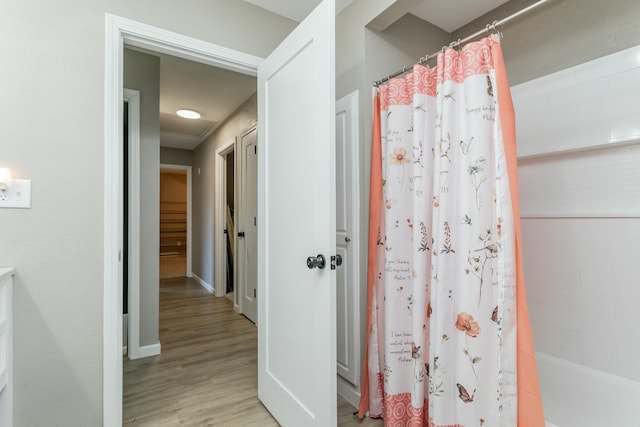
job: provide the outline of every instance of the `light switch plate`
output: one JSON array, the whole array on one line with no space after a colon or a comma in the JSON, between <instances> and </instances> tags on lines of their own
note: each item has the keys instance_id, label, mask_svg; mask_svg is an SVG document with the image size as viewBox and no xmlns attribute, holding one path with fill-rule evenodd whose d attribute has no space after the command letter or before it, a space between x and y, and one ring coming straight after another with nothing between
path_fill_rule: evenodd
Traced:
<instances>
[{"instance_id":1,"label":"light switch plate","mask_svg":"<svg viewBox=\"0 0 640 427\"><path fill-rule=\"evenodd\" d=\"M10 184L5 193L6 198L0 197L0 208L31 208L31 179L12 179Z\"/></svg>"}]
</instances>

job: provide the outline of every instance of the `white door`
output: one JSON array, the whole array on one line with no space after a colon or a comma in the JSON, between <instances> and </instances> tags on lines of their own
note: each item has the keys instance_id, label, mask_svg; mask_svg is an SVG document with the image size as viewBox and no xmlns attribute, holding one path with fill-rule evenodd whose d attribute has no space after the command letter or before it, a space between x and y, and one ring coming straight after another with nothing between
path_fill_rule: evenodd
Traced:
<instances>
[{"instance_id":1,"label":"white door","mask_svg":"<svg viewBox=\"0 0 640 427\"><path fill-rule=\"evenodd\" d=\"M357 244L358 240L358 159L357 155L358 145L358 92L356 91L336 101L336 241L337 253L343 257L343 266L337 270L337 373L349 383L338 382L338 393L354 404L358 403L355 391L358 387L360 374L359 363L360 348L359 329L359 280Z\"/></svg>"},{"instance_id":2,"label":"white door","mask_svg":"<svg viewBox=\"0 0 640 427\"><path fill-rule=\"evenodd\" d=\"M240 221L238 245L241 256L240 268L241 268L240 280L242 303L242 313L253 322L257 324L257 306L256 302L257 294L257 151L256 128L240 137L241 149L241 188Z\"/></svg>"},{"instance_id":3,"label":"white door","mask_svg":"<svg viewBox=\"0 0 640 427\"><path fill-rule=\"evenodd\" d=\"M334 0L325 0L289 35L260 66L258 72L258 172L258 290L258 396L282 426L330 427L336 425L336 340L335 271L330 268L330 257L335 255L335 40L334 32L335 10ZM326 258L326 268L307 268L307 258L320 254Z\"/></svg>"}]
</instances>

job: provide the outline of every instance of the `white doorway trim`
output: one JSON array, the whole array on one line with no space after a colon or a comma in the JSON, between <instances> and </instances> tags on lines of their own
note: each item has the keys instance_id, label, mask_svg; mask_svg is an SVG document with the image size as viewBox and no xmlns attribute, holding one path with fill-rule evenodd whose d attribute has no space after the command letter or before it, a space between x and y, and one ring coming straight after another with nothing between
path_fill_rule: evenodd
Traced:
<instances>
[{"instance_id":1,"label":"white doorway trim","mask_svg":"<svg viewBox=\"0 0 640 427\"><path fill-rule=\"evenodd\" d=\"M127 250L128 262L128 284L127 337L127 356L131 359L140 358L139 327L140 277L140 91L124 88L124 98L128 103L128 174L129 178L128 185L129 196L128 211L128 246Z\"/></svg>"},{"instance_id":2,"label":"white doorway trim","mask_svg":"<svg viewBox=\"0 0 640 427\"><path fill-rule=\"evenodd\" d=\"M123 156L122 150L123 108L123 45L143 48L254 76L262 58L113 15L105 13L105 98L104 145L105 149L104 202L104 252L103 341L103 427L121 426L122 421L122 259L123 192L122 186Z\"/></svg>"},{"instance_id":3,"label":"white doorway trim","mask_svg":"<svg viewBox=\"0 0 640 427\"><path fill-rule=\"evenodd\" d=\"M187 277L193 277L192 268L192 166L172 164L164 164L160 163L160 170L173 170L186 172L187 182L187 237L186 239L187 243L186 272Z\"/></svg>"},{"instance_id":4,"label":"white doorway trim","mask_svg":"<svg viewBox=\"0 0 640 427\"><path fill-rule=\"evenodd\" d=\"M226 271L227 267L226 256L227 251L226 246L226 236L223 231L226 227L227 184L227 165L226 156L236 150L236 139L232 138L216 150L215 163L215 204L214 235L214 296L221 297L226 294ZM235 310L241 312L238 305L237 292L234 292L234 305ZM236 276L234 273L234 291L236 290ZM235 180L234 181L234 194L236 193ZM236 222L234 213L234 224ZM235 239L235 235L230 237Z\"/></svg>"}]
</instances>

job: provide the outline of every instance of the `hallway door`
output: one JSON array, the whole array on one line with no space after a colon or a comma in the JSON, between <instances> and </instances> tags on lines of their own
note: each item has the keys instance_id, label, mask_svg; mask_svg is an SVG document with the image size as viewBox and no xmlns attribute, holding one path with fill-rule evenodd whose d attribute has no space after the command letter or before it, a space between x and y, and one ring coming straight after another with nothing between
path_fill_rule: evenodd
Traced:
<instances>
[{"instance_id":1,"label":"hallway door","mask_svg":"<svg viewBox=\"0 0 640 427\"><path fill-rule=\"evenodd\" d=\"M337 270L337 371L339 376L346 381L338 381L338 392L357 407L358 398L356 391L359 386L360 368L359 299L358 240L359 242L358 223L359 214L358 207L358 91L344 97L336 102L336 249L343 259L343 266Z\"/></svg>"},{"instance_id":2,"label":"hallway door","mask_svg":"<svg viewBox=\"0 0 640 427\"><path fill-rule=\"evenodd\" d=\"M256 128L254 128L240 137L240 144L242 153L241 162L241 168L240 189L241 201L239 213L240 218L238 230L238 247L239 259L238 267L241 271L239 275L239 287L241 287L242 309L242 314L257 324L257 202L257 149Z\"/></svg>"},{"instance_id":3,"label":"hallway door","mask_svg":"<svg viewBox=\"0 0 640 427\"><path fill-rule=\"evenodd\" d=\"M259 282L258 315L258 391L260 399L282 426L332 427L336 425L336 276L330 265L336 249L335 238L335 5L333 0L325 0L285 39L258 68L258 173L258 278ZM327 263L322 269L321 259L316 255L322 255Z\"/></svg>"}]
</instances>

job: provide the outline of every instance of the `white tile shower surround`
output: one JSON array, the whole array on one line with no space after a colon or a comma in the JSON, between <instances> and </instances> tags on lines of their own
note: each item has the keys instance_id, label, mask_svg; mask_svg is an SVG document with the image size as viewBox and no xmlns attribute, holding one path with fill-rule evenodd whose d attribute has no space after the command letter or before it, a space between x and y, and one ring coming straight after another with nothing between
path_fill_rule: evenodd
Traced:
<instances>
[{"instance_id":1,"label":"white tile shower surround","mask_svg":"<svg viewBox=\"0 0 640 427\"><path fill-rule=\"evenodd\" d=\"M640 330L637 319L640 312L640 277L637 272L640 265L640 218L522 218L525 281L536 350L636 381L640 381Z\"/></svg>"},{"instance_id":2,"label":"white tile shower surround","mask_svg":"<svg viewBox=\"0 0 640 427\"><path fill-rule=\"evenodd\" d=\"M640 46L638 46L527 82L513 87L512 92L516 113L518 148L518 156L525 156L573 149L589 146L605 145L611 142L640 139L640 54Z\"/></svg>"},{"instance_id":3,"label":"white tile shower surround","mask_svg":"<svg viewBox=\"0 0 640 427\"><path fill-rule=\"evenodd\" d=\"M596 215L605 216L640 215L640 145L621 146L543 157L523 159L519 161L519 187L523 215L546 215L550 214L583 216ZM585 243L594 243L593 235L575 236Z\"/></svg>"},{"instance_id":4,"label":"white tile shower surround","mask_svg":"<svg viewBox=\"0 0 640 427\"><path fill-rule=\"evenodd\" d=\"M561 426L640 425L640 313L640 46L638 46L513 87L512 92L516 114L525 279L535 346L539 353L539 369L546 419Z\"/></svg>"}]
</instances>

